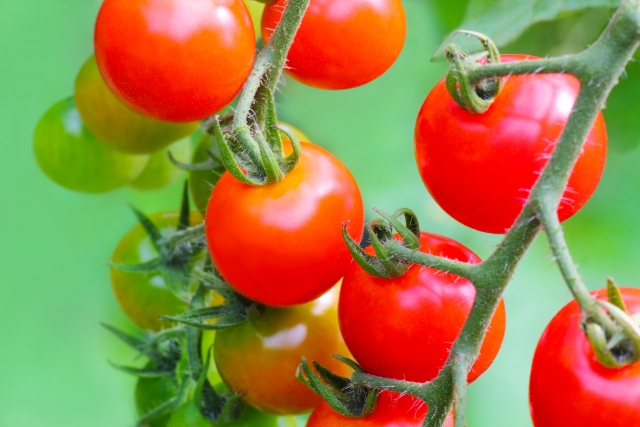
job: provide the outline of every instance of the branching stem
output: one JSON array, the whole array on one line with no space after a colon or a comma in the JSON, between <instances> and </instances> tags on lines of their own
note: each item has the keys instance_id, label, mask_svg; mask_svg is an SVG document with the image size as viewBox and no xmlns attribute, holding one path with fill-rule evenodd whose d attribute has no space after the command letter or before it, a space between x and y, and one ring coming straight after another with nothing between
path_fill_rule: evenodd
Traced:
<instances>
[{"instance_id":1,"label":"branching stem","mask_svg":"<svg viewBox=\"0 0 640 427\"><path fill-rule=\"evenodd\" d=\"M580 94L551 158L531 192L530 197L516 221L492 255L481 264L473 265L445 259L406 248L398 244L390 246L389 252L394 256L419 264L456 274L470 280L476 286L476 295L473 307L463 329L451 350L448 360L436 379L424 384L382 378L360 373L354 374L353 381L359 385L405 393L421 398L430 406L424 427L440 427L444 422L443 409L449 410L455 400L456 414L456 427L464 427L466 420L466 381L469 370L479 353L483 338L504 291L521 259L543 226L549 239L551 248L567 284L585 313L609 332L617 328L612 320L599 308L581 280L567 247L557 214L557 210L572 170L590 130L611 91L640 43L640 0L624 0L600 38L588 49L577 54L531 61L491 64L469 64L465 74L472 84L491 78L510 75L544 73L567 73L575 75L581 83Z\"/></svg>"}]
</instances>

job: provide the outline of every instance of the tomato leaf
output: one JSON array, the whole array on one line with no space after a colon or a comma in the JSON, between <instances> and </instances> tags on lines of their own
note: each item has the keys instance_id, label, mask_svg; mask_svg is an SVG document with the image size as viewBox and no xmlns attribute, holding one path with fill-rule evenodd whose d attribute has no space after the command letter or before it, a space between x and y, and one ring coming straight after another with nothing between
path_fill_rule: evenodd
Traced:
<instances>
[{"instance_id":1,"label":"tomato leaf","mask_svg":"<svg viewBox=\"0 0 640 427\"><path fill-rule=\"evenodd\" d=\"M503 45L515 39L534 23L552 20L564 14L575 12L588 8L597 7L617 7L621 0L520 0L516 1L498 0L470 0L465 16L460 28L481 32L489 36L499 45Z\"/></svg>"}]
</instances>

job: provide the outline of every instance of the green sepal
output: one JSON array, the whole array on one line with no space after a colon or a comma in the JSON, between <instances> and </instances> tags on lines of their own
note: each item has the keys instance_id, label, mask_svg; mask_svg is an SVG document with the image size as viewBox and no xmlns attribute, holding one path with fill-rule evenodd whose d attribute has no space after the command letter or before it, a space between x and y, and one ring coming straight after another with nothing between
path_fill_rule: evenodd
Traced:
<instances>
[{"instance_id":1,"label":"green sepal","mask_svg":"<svg viewBox=\"0 0 640 427\"><path fill-rule=\"evenodd\" d=\"M607 287L608 301L616 306L626 313L627 311L626 307L619 288L613 279L610 276L607 280Z\"/></svg>"},{"instance_id":2,"label":"green sepal","mask_svg":"<svg viewBox=\"0 0 640 427\"><path fill-rule=\"evenodd\" d=\"M620 367L618 363L611 353L610 349L607 348L607 339L604 331L600 325L593 323L589 323L586 325L585 332L587 337L591 345L597 360L604 366L611 369L614 369Z\"/></svg>"},{"instance_id":3,"label":"green sepal","mask_svg":"<svg viewBox=\"0 0 640 427\"><path fill-rule=\"evenodd\" d=\"M109 361L108 363L114 368L121 371L134 376L141 378L159 378L168 376L173 374L172 372L164 369L138 368L121 365Z\"/></svg>"},{"instance_id":4,"label":"green sepal","mask_svg":"<svg viewBox=\"0 0 640 427\"><path fill-rule=\"evenodd\" d=\"M343 239L347 246L355 261L369 274L375 277L390 278L389 274L380 261L374 256L368 254L360 247L359 243L352 239L347 230L347 224L343 224Z\"/></svg>"},{"instance_id":5,"label":"green sepal","mask_svg":"<svg viewBox=\"0 0 640 427\"><path fill-rule=\"evenodd\" d=\"M110 261L104 261L108 266L119 271L130 273L146 273L159 272L163 266L163 262L161 258L156 258L154 259L143 263L135 264L128 264L114 263Z\"/></svg>"},{"instance_id":6,"label":"green sepal","mask_svg":"<svg viewBox=\"0 0 640 427\"><path fill-rule=\"evenodd\" d=\"M289 156L283 158L280 162L280 166L282 170L285 175L292 171L298 164L302 154L302 148L300 142L297 138L288 128L278 125L274 125L274 130L275 128L278 134L281 132L285 133L291 142L293 151Z\"/></svg>"},{"instance_id":7,"label":"green sepal","mask_svg":"<svg viewBox=\"0 0 640 427\"><path fill-rule=\"evenodd\" d=\"M276 158L280 159L284 157L284 152L280 133L276 127L278 125L274 97L270 90L263 85L261 85L257 92L256 97L262 96L265 97L267 103L267 107L265 111L264 124L264 132L266 140L271 148L272 151ZM256 117L259 123L263 122L261 117Z\"/></svg>"},{"instance_id":8,"label":"green sepal","mask_svg":"<svg viewBox=\"0 0 640 427\"><path fill-rule=\"evenodd\" d=\"M350 379L338 376L315 362L313 364L316 371L314 372L309 366L304 357L296 373L296 377L321 397L337 412L344 416L351 418L361 418L370 415L375 409L380 394L379 390L360 387L354 387ZM348 364L356 369L362 369L354 362ZM342 361L349 359L333 356Z\"/></svg>"},{"instance_id":9,"label":"green sepal","mask_svg":"<svg viewBox=\"0 0 640 427\"><path fill-rule=\"evenodd\" d=\"M183 187L182 199L180 211L180 215L177 227L177 231L181 231L187 229L190 225L190 214L189 191L188 180L185 180Z\"/></svg>"},{"instance_id":10,"label":"green sepal","mask_svg":"<svg viewBox=\"0 0 640 427\"><path fill-rule=\"evenodd\" d=\"M261 134L258 129L256 129L255 136L258 144L265 173L265 179L263 183L267 185L279 182L284 179L284 174L281 169L277 158L269 144Z\"/></svg>"},{"instance_id":11,"label":"green sepal","mask_svg":"<svg viewBox=\"0 0 640 427\"><path fill-rule=\"evenodd\" d=\"M626 341L629 343L634 354L629 356L629 360L624 360L625 364L636 363L640 358L640 325L637 324L631 316L614 304L608 302L596 300L597 304L606 309L610 315L622 329L626 336Z\"/></svg>"},{"instance_id":12,"label":"green sepal","mask_svg":"<svg viewBox=\"0 0 640 427\"><path fill-rule=\"evenodd\" d=\"M211 352L208 352L205 360L203 369L198 379L194 392L194 402L203 417L217 425L231 423L241 417L243 408L243 404L238 400L243 396L236 394L226 395L218 393L209 382L208 377L208 373L211 362Z\"/></svg>"},{"instance_id":13,"label":"green sepal","mask_svg":"<svg viewBox=\"0 0 640 427\"><path fill-rule=\"evenodd\" d=\"M136 425L138 427L146 427L152 422L158 420L175 411L179 405L180 401L178 397L175 397L161 404L145 414L137 420Z\"/></svg>"},{"instance_id":14,"label":"green sepal","mask_svg":"<svg viewBox=\"0 0 640 427\"><path fill-rule=\"evenodd\" d=\"M215 330L222 329L240 324L246 322L249 318L249 313L252 309L233 304L226 303L219 306L205 308L194 310L175 316L161 316L162 319L187 325L196 327L205 330ZM215 323L209 323L205 320L215 320Z\"/></svg>"},{"instance_id":15,"label":"green sepal","mask_svg":"<svg viewBox=\"0 0 640 427\"><path fill-rule=\"evenodd\" d=\"M246 174L242 169L236 160L236 158L227 138L223 133L218 120L215 119L213 129L215 138L217 139L222 162L226 170L235 178L239 181L245 184L254 186L261 185L262 180L253 178L250 174ZM244 169L248 171L246 167Z\"/></svg>"},{"instance_id":16,"label":"green sepal","mask_svg":"<svg viewBox=\"0 0 640 427\"><path fill-rule=\"evenodd\" d=\"M397 210L391 215L387 214L387 213L376 208L373 210L388 221L403 239L403 245L411 249L416 250L420 248L420 228L418 219L414 212L406 208L401 208ZM404 215L406 224L402 224L397 218L401 215Z\"/></svg>"},{"instance_id":17,"label":"green sepal","mask_svg":"<svg viewBox=\"0 0 640 427\"><path fill-rule=\"evenodd\" d=\"M186 171L201 171L215 169L217 165L213 158L208 159L204 162L192 164L183 163L177 160L170 151L168 153L169 159L174 166L179 169Z\"/></svg>"},{"instance_id":18,"label":"green sepal","mask_svg":"<svg viewBox=\"0 0 640 427\"><path fill-rule=\"evenodd\" d=\"M162 243L163 237L159 229L155 225L147 216L137 209L131 205L131 209L132 209L139 222L149 237L154 247L158 253L162 255Z\"/></svg>"},{"instance_id":19,"label":"green sepal","mask_svg":"<svg viewBox=\"0 0 640 427\"><path fill-rule=\"evenodd\" d=\"M223 280L219 277L212 273L208 273L202 270L195 268L192 273L193 277L201 281L205 287L218 293L227 299L234 298L237 294L235 290Z\"/></svg>"},{"instance_id":20,"label":"green sepal","mask_svg":"<svg viewBox=\"0 0 640 427\"><path fill-rule=\"evenodd\" d=\"M181 357L181 346L177 338L180 335L173 329L153 334L147 334L142 338L135 337L107 324L102 324L102 326L139 353L149 358L150 362L142 369L135 367L125 366L109 362L114 368L134 376L150 378L170 375L174 375L178 363Z\"/></svg>"}]
</instances>

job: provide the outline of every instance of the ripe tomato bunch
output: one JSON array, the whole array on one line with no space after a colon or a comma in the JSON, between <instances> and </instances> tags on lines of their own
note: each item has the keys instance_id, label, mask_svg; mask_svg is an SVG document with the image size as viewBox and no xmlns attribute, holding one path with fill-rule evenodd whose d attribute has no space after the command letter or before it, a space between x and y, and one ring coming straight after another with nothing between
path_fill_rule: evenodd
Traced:
<instances>
[{"instance_id":1,"label":"ripe tomato bunch","mask_svg":"<svg viewBox=\"0 0 640 427\"><path fill-rule=\"evenodd\" d=\"M289 76L319 89L348 89L371 82L390 68L402 50L407 24L400 0L274 0L263 6L249 3L254 13L264 11L259 25L266 48L256 53L256 19L242 0L104 0L95 27L95 54L84 65L76 80L75 97L54 105L37 125L34 140L36 158L47 175L67 189L102 193L125 185L154 190L174 180L182 168L191 172L178 211L149 215L133 210L139 222L119 243L110 262L113 290L123 311L144 333L134 336L106 327L147 358L143 367L120 367L140 377L134 394L142 426L165 427L222 425L239 426L296 425L292 416L311 413L307 427L422 426L431 408L419 398L352 382L352 373L417 383L431 383L450 367L453 346L477 306L479 289L467 276L394 255L394 247L473 268L483 261L461 243L420 229L415 213L404 209L365 224L363 201L356 180L341 161L293 127L278 121L271 86L269 55L286 54ZM464 88L445 79L432 90L418 114L414 140L417 165L428 191L446 212L467 226L489 233L506 233L516 221L569 118L581 86L569 74L508 76L492 89L493 105L478 115L455 94ZM608 424L612 413L622 413L625 425L638 424L638 362L614 371L601 365L591 348L596 331L583 319L583 328L593 331L587 338L580 328L579 307L573 302L558 314L541 340L534 361L531 385L531 410L536 427ZM590 131L557 211L561 221L576 213L595 191L604 167L608 137L600 114ZM488 369L499 352L506 329L506 306L498 293L486 324L480 325L481 343L469 366L466 382L473 382ZM562 414L557 392L577 398L573 407L605 405L605 414L590 409L582 418ZM620 311L635 314L640 308L638 292L624 288L618 301ZM529 61L537 58L504 54L497 62ZM442 412L440 420L453 427L453 413ZM202 136L191 157L193 133ZM247 99L254 110L242 116ZM630 388L621 398L618 383ZM559 381L559 388L548 388L551 381ZM370 245L362 244L365 228ZM239 97L237 110L228 107ZM198 210L191 212L190 195Z\"/></svg>"}]
</instances>

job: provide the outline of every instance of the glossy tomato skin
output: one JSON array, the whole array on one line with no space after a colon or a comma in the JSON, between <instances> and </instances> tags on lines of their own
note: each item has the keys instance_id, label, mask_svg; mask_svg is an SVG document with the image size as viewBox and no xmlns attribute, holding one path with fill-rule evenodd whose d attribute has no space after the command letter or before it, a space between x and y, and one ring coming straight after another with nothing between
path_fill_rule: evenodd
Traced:
<instances>
[{"instance_id":1,"label":"glossy tomato skin","mask_svg":"<svg viewBox=\"0 0 640 427\"><path fill-rule=\"evenodd\" d=\"M366 84L380 76L392 66L402 50L406 34L406 19L401 0L311 0L310 4L288 55L287 72L296 79L307 85L323 89L348 89ZM267 4L263 15L261 28L263 40L267 42L279 22L288 0L278 0Z\"/></svg>"},{"instance_id":2,"label":"glossy tomato skin","mask_svg":"<svg viewBox=\"0 0 640 427\"><path fill-rule=\"evenodd\" d=\"M307 427L421 427L426 414L427 407L425 403L420 400L407 395L403 396L396 393L382 391L376 410L370 416L363 418L349 418L341 415L334 411L327 402L322 402L314 411L308 421ZM454 427L453 416L451 413L447 418L443 427Z\"/></svg>"},{"instance_id":3,"label":"glossy tomato skin","mask_svg":"<svg viewBox=\"0 0 640 427\"><path fill-rule=\"evenodd\" d=\"M405 275L392 279L377 278L369 275L355 261L349 268L344 278L340 297L339 310L340 328L349 349L359 364L370 374L411 381L424 382L434 379L444 364L471 310L475 295L475 289L472 283L457 276L417 265L411 266ZM471 383L490 366L499 351L505 333L506 315L503 301L501 301L488 329L478 358L470 371L468 379ZM480 259L465 246L449 238L422 232L420 238L422 252L471 263L479 263ZM372 247L367 247L366 252L373 254Z\"/></svg>"},{"instance_id":4,"label":"glossy tomato skin","mask_svg":"<svg viewBox=\"0 0 640 427\"><path fill-rule=\"evenodd\" d=\"M98 65L107 84L120 98L137 111L160 120L185 122L203 119L222 109L239 93L253 65L256 47L255 35L249 12L241 0L105 0L100 10L95 27L95 49Z\"/></svg>"},{"instance_id":5,"label":"glossy tomato skin","mask_svg":"<svg viewBox=\"0 0 640 427\"><path fill-rule=\"evenodd\" d=\"M444 80L438 83L428 96L418 116L415 132L415 150L418 167L425 185L438 204L455 219L471 228L490 233L503 233L512 226L529 195L530 190L547 162L566 123L578 94L580 85L576 77L566 74L539 74L506 77L504 87L488 111L482 114L473 114L457 105L447 92ZM607 137L603 116L599 114L571 176L558 211L561 221L571 217L586 203L597 187L605 165L607 146ZM502 55L503 62L537 58L523 55Z\"/></svg>"},{"instance_id":6,"label":"glossy tomato skin","mask_svg":"<svg viewBox=\"0 0 640 427\"><path fill-rule=\"evenodd\" d=\"M34 132L33 147L36 159L40 167L49 178L61 186L74 191L89 193L104 193L125 186L134 180L144 169L148 161L148 155L131 155L111 149L98 140L85 125L77 109L73 97L54 104L39 121Z\"/></svg>"},{"instance_id":7,"label":"glossy tomato skin","mask_svg":"<svg viewBox=\"0 0 640 427\"><path fill-rule=\"evenodd\" d=\"M623 427L640 425L640 362L620 369L609 369L602 366L596 359L593 351L581 328L581 315L579 307L573 300L563 308L551 321L544 332L535 351L532 368L530 386L530 409L535 427ZM621 288L622 295L630 314L640 313L640 289L632 288ZM604 289L592 293L597 299L606 300L608 293Z\"/></svg>"},{"instance_id":8,"label":"glossy tomato skin","mask_svg":"<svg viewBox=\"0 0 640 427\"><path fill-rule=\"evenodd\" d=\"M173 123L156 120L136 112L122 102L109 88L102 77L98 68L95 56L91 56L83 66L76 79L75 88L75 98L78 110L88 128L95 134L100 141L113 149L134 154L146 154L155 152L178 140L187 136L194 132L198 126L199 122Z\"/></svg>"},{"instance_id":9,"label":"glossy tomato skin","mask_svg":"<svg viewBox=\"0 0 640 427\"><path fill-rule=\"evenodd\" d=\"M331 356L335 354L350 357L339 330L337 315L338 290L334 288L318 299L310 303L294 307L282 308L267 307L258 319L236 326L217 331L213 350L219 374L230 389L237 393L245 393L243 400L255 408L265 412L283 415L293 415L310 411L323 400L308 388L294 376L303 356L309 361L316 361L339 375L349 377L351 369Z\"/></svg>"},{"instance_id":10,"label":"glossy tomato skin","mask_svg":"<svg viewBox=\"0 0 640 427\"><path fill-rule=\"evenodd\" d=\"M222 275L234 289L248 298L268 306L291 306L311 301L323 294L343 276L351 260L351 256L342 238L342 225L348 222L347 231L356 241L360 240L364 225L364 214L362 198L354 178L343 164L326 150L309 143L302 143L302 156L296 168L277 184L258 187L242 184L226 172L215 186L209 202L205 223L208 247L214 262ZM291 149L289 144L285 144L285 151Z\"/></svg>"},{"instance_id":11,"label":"glossy tomato skin","mask_svg":"<svg viewBox=\"0 0 640 427\"><path fill-rule=\"evenodd\" d=\"M137 273L125 272L111 268L111 281L116 298L126 315L138 326L143 329L155 331L172 326L172 323L160 320L159 315L176 315L187 311L188 304L176 296L166 285L162 274L158 272L150 273ZM112 258L113 262L119 264L136 264L149 261L158 256L148 236L139 223L119 242ZM179 218L179 212L163 212L148 216L151 220L160 230L164 234L174 232ZM191 213L191 226L202 222L202 218L199 213Z\"/></svg>"}]
</instances>

